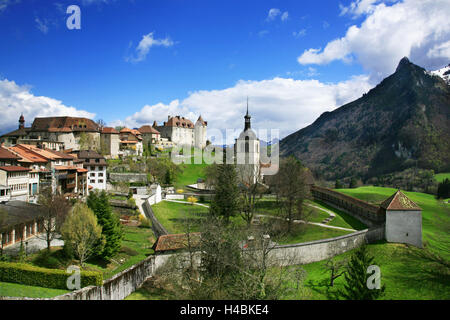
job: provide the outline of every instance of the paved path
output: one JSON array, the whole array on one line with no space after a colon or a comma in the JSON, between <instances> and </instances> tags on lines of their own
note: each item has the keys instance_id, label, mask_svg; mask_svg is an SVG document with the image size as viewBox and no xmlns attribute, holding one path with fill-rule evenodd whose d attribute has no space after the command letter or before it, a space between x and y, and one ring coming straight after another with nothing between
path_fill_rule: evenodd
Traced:
<instances>
[{"instance_id":1,"label":"paved path","mask_svg":"<svg viewBox=\"0 0 450 320\"><path fill-rule=\"evenodd\" d=\"M178 200L173 200L163 199L163 201L172 202L181 203L188 204L192 204L191 202ZM204 204L198 203L194 203L194 205L202 206L208 208L209 208L209 206Z\"/></svg>"},{"instance_id":2,"label":"paved path","mask_svg":"<svg viewBox=\"0 0 450 320\"><path fill-rule=\"evenodd\" d=\"M303 220L293 220L293 223L305 223L313 225L316 225L321 227L335 229L349 231L355 232L358 230L346 228L334 226L327 225L322 223L308 222L307 222ZM284 218L268 215L263 215L257 214L259 215L255 215L255 217L266 217L278 219L282 219Z\"/></svg>"},{"instance_id":3,"label":"paved path","mask_svg":"<svg viewBox=\"0 0 450 320\"><path fill-rule=\"evenodd\" d=\"M41 250L47 248L47 242L44 240L40 239L36 237L32 237L34 238L30 238L23 241L25 249L25 245L26 246L27 254L31 254ZM20 249L20 241L14 244L9 246L3 250L4 253L10 255L17 255ZM58 246L62 246L64 245L64 241L60 239L56 239L51 242L51 246L54 247ZM28 242L28 243L27 247L24 243Z\"/></svg>"}]
</instances>

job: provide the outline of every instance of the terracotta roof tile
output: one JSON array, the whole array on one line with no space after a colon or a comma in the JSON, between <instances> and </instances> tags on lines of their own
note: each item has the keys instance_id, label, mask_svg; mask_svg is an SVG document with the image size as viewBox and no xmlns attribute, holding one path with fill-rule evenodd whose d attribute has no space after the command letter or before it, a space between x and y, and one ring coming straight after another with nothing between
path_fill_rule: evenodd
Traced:
<instances>
[{"instance_id":1,"label":"terracotta roof tile","mask_svg":"<svg viewBox=\"0 0 450 320\"><path fill-rule=\"evenodd\" d=\"M156 134L160 134L158 130L157 131L154 127L147 125L143 125L145 126L141 126L138 130L143 134L149 133Z\"/></svg>"},{"instance_id":2,"label":"terracotta roof tile","mask_svg":"<svg viewBox=\"0 0 450 320\"><path fill-rule=\"evenodd\" d=\"M0 147L0 159L2 159L17 160L21 158L15 154L7 149L3 147Z\"/></svg>"},{"instance_id":3,"label":"terracotta roof tile","mask_svg":"<svg viewBox=\"0 0 450 320\"><path fill-rule=\"evenodd\" d=\"M421 208L411 200L404 194L399 190L383 202L380 206L381 207L386 210L393 211L415 210L421 210Z\"/></svg>"},{"instance_id":4,"label":"terracotta roof tile","mask_svg":"<svg viewBox=\"0 0 450 320\"><path fill-rule=\"evenodd\" d=\"M16 172L31 171L31 169L19 166L1 166L0 169L1 170L9 172Z\"/></svg>"},{"instance_id":5,"label":"terracotta roof tile","mask_svg":"<svg viewBox=\"0 0 450 320\"><path fill-rule=\"evenodd\" d=\"M159 236L157 240L154 244L152 248L153 248L155 252L161 252L171 250L175 250L184 249L188 247L188 239L187 234L171 234ZM199 246L200 242L201 233L199 231L194 233L190 233L191 247L195 247Z\"/></svg>"}]
</instances>

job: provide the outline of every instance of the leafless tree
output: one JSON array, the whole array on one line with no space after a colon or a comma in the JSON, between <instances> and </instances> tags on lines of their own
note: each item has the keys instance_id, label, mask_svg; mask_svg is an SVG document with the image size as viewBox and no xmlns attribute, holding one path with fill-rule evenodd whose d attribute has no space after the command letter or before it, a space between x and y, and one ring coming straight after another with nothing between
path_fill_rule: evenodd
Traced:
<instances>
[{"instance_id":1,"label":"leafless tree","mask_svg":"<svg viewBox=\"0 0 450 320\"><path fill-rule=\"evenodd\" d=\"M38 198L38 202L41 206L41 209L44 215L44 220L42 225L43 229L43 232L37 235L37 237L46 241L47 243L47 249L50 250L51 242L56 239L60 237L60 229L65 220L65 219L71 208L70 202L62 195L53 193L50 187L42 188Z\"/></svg>"},{"instance_id":2,"label":"leafless tree","mask_svg":"<svg viewBox=\"0 0 450 320\"><path fill-rule=\"evenodd\" d=\"M335 259L331 258L329 260L328 258L324 264L325 270L326 272L330 271L330 284L329 282L330 287L334 287L334 281L341 276L346 272L347 260L345 259L337 261Z\"/></svg>"},{"instance_id":3,"label":"leafless tree","mask_svg":"<svg viewBox=\"0 0 450 320\"><path fill-rule=\"evenodd\" d=\"M281 214L287 222L287 231L290 232L292 228L293 221L295 218L306 219L308 213L304 211L303 201L309 197L309 189L306 182L306 173L305 169L297 159L293 157L289 157L280 161L280 167L278 173L275 175L268 177L268 182L272 190L276 195L280 208Z\"/></svg>"}]
</instances>

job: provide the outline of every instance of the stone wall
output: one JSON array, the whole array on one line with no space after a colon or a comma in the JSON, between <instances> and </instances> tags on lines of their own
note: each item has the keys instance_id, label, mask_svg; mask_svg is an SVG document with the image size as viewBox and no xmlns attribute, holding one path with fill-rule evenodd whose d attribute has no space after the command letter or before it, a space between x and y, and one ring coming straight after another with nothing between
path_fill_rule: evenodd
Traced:
<instances>
[{"instance_id":1,"label":"stone wall","mask_svg":"<svg viewBox=\"0 0 450 320\"><path fill-rule=\"evenodd\" d=\"M323 201L328 204L349 214L370 227L382 226L385 223L386 217L380 207L361 200L335 191L334 190L317 186L311 186L311 192L315 200Z\"/></svg>"},{"instance_id":2,"label":"stone wall","mask_svg":"<svg viewBox=\"0 0 450 320\"><path fill-rule=\"evenodd\" d=\"M361 245L366 242L373 242L382 239L382 232L374 233L367 229L353 233L333 238L295 244L283 245L279 245L273 248L270 252L270 260L272 264L283 266L302 264L306 264L327 259L351 250Z\"/></svg>"},{"instance_id":3,"label":"stone wall","mask_svg":"<svg viewBox=\"0 0 450 320\"><path fill-rule=\"evenodd\" d=\"M129 183L136 182L142 182L146 183L147 181L147 174L139 173L111 173L113 172L109 173L109 179L114 182L131 182Z\"/></svg>"},{"instance_id":4,"label":"stone wall","mask_svg":"<svg viewBox=\"0 0 450 320\"><path fill-rule=\"evenodd\" d=\"M155 216L150 204L149 199L147 199L142 205L144 212L143 212L147 219L150 219L152 224L152 229L155 236L157 238L162 235L169 234L169 233L164 227L157 219Z\"/></svg>"}]
</instances>

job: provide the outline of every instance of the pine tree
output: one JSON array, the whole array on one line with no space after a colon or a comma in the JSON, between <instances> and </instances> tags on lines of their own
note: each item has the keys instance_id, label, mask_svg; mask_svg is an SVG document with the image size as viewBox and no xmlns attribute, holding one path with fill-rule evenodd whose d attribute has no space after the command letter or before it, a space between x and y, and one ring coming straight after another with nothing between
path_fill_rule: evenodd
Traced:
<instances>
[{"instance_id":1,"label":"pine tree","mask_svg":"<svg viewBox=\"0 0 450 320\"><path fill-rule=\"evenodd\" d=\"M367 249L367 245L363 245L356 250L351 257L350 261L347 266L347 271L344 276L346 282L344 286L344 290L340 290L339 292L342 297L349 300L374 300L382 296L385 290L385 284L379 289L369 289L367 286L367 279L369 275L367 272L369 266L374 264L374 257L369 255Z\"/></svg>"},{"instance_id":2,"label":"pine tree","mask_svg":"<svg viewBox=\"0 0 450 320\"><path fill-rule=\"evenodd\" d=\"M123 237L123 231L120 222L119 217L115 214L113 212L109 202L108 196L104 190L100 193L96 192L91 192L87 200L87 204L94 212L97 218L99 224L102 228L102 233L106 239L106 243L103 248L103 250L99 254L102 258L109 259L115 255L120 250Z\"/></svg>"},{"instance_id":3,"label":"pine tree","mask_svg":"<svg viewBox=\"0 0 450 320\"><path fill-rule=\"evenodd\" d=\"M234 165L230 164L221 164L217 166L217 178L214 184L215 195L213 197L210 209L210 212L213 216L222 217L227 224L229 221L230 217L234 216L240 211L239 200L238 178L236 170Z\"/></svg>"}]
</instances>

